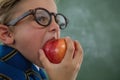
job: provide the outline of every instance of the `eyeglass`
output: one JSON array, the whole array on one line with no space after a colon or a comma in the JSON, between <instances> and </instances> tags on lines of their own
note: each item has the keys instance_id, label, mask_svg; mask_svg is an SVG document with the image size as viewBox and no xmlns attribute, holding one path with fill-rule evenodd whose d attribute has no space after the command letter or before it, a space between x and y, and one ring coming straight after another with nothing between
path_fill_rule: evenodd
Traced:
<instances>
[{"instance_id":1,"label":"eyeglass","mask_svg":"<svg viewBox=\"0 0 120 80\"><path fill-rule=\"evenodd\" d=\"M10 26L14 26L21 20L26 17L30 15L33 15L35 20L38 24L43 26L43 28L46 27L51 24L52 20L52 15L53 15L55 20L58 25L59 25L60 29L65 29L68 23L68 22L67 18L62 14L60 13L54 14L56 13L51 13L47 10L43 8L35 8L37 9L32 9L26 12L20 16L12 20L8 23L5 25Z\"/></svg>"}]
</instances>

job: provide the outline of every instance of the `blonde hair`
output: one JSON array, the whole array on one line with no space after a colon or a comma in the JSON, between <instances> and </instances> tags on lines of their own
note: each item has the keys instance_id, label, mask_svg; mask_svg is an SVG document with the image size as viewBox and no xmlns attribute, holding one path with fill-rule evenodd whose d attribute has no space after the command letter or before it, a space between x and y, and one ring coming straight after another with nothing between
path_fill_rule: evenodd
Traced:
<instances>
[{"instance_id":1,"label":"blonde hair","mask_svg":"<svg viewBox=\"0 0 120 80\"><path fill-rule=\"evenodd\" d=\"M0 24L5 24L9 21L13 14L12 12L14 7L15 7L17 3L21 1L22 0L0 0Z\"/></svg>"}]
</instances>

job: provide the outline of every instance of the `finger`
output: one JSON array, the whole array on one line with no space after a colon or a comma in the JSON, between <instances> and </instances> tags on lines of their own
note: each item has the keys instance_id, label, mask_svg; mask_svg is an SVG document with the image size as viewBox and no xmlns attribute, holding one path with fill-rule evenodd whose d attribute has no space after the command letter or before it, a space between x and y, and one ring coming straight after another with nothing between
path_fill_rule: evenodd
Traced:
<instances>
[{"instance_id":1,"label":"finger","mask_svg":"<svg viewBox=\"0 0 120 80\"><path fill-rule=\"evenodd\" d=\"M75 41L75 54L74 52L75 56L74 54L74 60L76 64L81 64L83 59L83 50L79 42L77 41Z\"/></svg>"},{"instance_id":2,"label":"finger","mask_svg":"<svg viewBox=\"0 0 120 80\"><path fill-rule=\"evenodd\" d=\"M43 67L45 68L50 65L50 63L48 59L45 55L44 51L41 49L39 51L39 59Z\"/></svg>"},{"instance_id":3,"label":"finger","mask_svg":"<svg viewBox=\"0 0 120 80\"><path fill-rule=\"evenodd\" d=\"M65 59L72 59L73 58L74 50L75 50L73 41L68 37L66 39L65 37L67 48L67 50L65 55Z\"/></svg>"}]
</instances>

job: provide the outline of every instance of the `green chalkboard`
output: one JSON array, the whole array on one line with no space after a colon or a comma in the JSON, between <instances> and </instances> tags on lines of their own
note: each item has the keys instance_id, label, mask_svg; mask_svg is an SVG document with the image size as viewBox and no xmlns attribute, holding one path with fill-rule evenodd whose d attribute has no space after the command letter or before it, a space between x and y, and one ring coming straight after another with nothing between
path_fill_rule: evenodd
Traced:
<instances>
[{"instance_id":1,"label":"green chalkboard","mask_svg":"<svg viewBox=\"0 0 120 80\"><path fill-rule=\"evenodd\" d=\"M84 60L80 70L79 75L77 78L77 80L120 80L120 38L120 0L58 0L57 7L58 5L58 11L63 13L67 16L69 20L69 24L67 29L63 31L61 31L62 37L66 36L70 36L74 39L75 39L79 40L83 47L84 51Z\"/></svg>"}]
</instances>

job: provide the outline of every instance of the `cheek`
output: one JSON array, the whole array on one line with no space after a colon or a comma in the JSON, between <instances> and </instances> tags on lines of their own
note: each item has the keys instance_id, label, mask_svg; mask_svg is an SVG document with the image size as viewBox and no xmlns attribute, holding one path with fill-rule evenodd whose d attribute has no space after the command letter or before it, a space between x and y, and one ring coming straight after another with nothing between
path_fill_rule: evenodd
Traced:
<instances>
[{"instance_id":1,"label":"cheek","mask_svg":"<svg viewBox=\"0 0 120 80\"><path fill-rule=\"evenodd\" d=\"M26 57L31 58L29 59L33 58L32 59L36 57L39 49L41 48L41 45L45 35L45 31L43 30L39 31L41 30L26 30L24 31L20 31L16 33L15 38L16 44L15 42L15 47ZM35 55L32 55L33 54Z\"/></svg>"},{"instance_id":2,"label":"cheek","mask_svg":"<svg viewBox=\"0 0 120 80\"><path fill-rule=\"evenodd\" d=\"M32 32L28 31L30 32L26 32L19 34L16 35L16 42L18 45L22 45L23 48L23 46L30 47L34 47L35 48L37 46L39 46L39 48L42 41L44 38L45 33L44 32L36 31Z\"/></svg>"}]
</instances>

